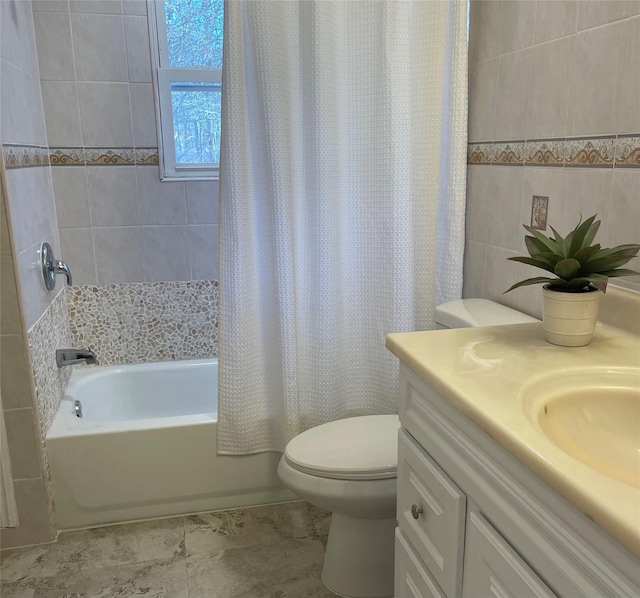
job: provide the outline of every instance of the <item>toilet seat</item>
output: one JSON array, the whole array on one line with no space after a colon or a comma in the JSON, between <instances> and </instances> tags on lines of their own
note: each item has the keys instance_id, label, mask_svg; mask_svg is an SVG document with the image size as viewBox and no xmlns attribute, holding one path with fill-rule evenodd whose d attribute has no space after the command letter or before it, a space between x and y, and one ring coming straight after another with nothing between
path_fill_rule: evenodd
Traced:
<instances>
[{"instance_id":1,"label":"toilet seat","mask_svg":"<svg viewBox=\"0 0 640 598\"><path fill-rule=\"evenodd\" d=\"M284 455L289 465L300 472L319 477L342 480L376 480L395 478L397 474L397 436L400 423L397 415L374 415L349 418L335 421L312 428L297 436L288 443Z\"/></svg>"}]
</instances>

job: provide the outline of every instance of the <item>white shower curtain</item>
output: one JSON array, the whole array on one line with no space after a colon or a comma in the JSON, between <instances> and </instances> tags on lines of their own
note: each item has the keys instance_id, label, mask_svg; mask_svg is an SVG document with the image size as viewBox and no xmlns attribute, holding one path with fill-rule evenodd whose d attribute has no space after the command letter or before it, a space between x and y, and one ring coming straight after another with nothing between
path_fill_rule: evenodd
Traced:
<instances>
[{"instance_id":1,"label":"white shower curtain","mask_svg":"<svg viewBox=\"0 0 640 598\"><path fill-rule=\"evenodd\" d=\"M350 415L397 413L397 360L383 346L388 332L431 329L435 303L461 297L465 196L467 97L466 0L334 1L231 1L226 2L223 82L220 214L219 406L218 453L243 454L282 449L292 437L313 426Z\"/></svg>"}]
</instances>

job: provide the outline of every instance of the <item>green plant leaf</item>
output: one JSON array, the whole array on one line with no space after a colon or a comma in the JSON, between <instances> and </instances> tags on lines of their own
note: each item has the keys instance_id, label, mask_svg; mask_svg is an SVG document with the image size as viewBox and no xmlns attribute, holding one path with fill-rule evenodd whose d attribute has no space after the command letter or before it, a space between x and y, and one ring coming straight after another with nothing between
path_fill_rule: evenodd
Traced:
<instances>
[{"instance_id":1,"label":"green plant leaf","mask_svg":"<svg viewBox=\"0 0 640 598\"><path fill-rule=\"evenodd\" d=\"M584 243L585 238L595 219L596 215L594 215L580 224L574 229L569 250L569 255L577 258L575 254L580 250L585 248Z\"/></svg>"},{"instance_id":2,"label":"green plant leaf","mask_svg":"<svg viewBox=\"0 0 640 598\"><path fill-rule=\"evenodd\" d=\"M636 244L626 244L615 247L602 249L589 260L590 261L600 259L614 254L620 252L635 252L633 255L637 254L638 251L640 251L640 245Z\"/></svg>"},{"instance_id":3,"label":"green plant leaf","mask_svg":"<svg viewBox=\"0 0 640 598\"><path fill-rule=\"evenodd\" d=\"M525 229L529 232L539 241L552 253L562 255L562 253L557 243L553 240L548 237L537 230L530 227L531 226L523 225Z\"/></svg>"},{"instance_id":4,"label":"green plant leaf","mask_svg":"<svg viewBox=\"0 0 640 598\"><path fill-rule=\"evenodd\" d=\"M527 235L525 238L525 243L527 250L532 257L535 257L535 254L543 252L548 252L547 246L532 236Z\"/></svg>"},{"instance_id":5,"label":"green plant leaf","mask_svg":"<svg viewBox=\"0 0 640 598\"><path fill-rule=\"evenodd\" d=\"M593 285L594 286L603 292L606 292L606 288L608 280L608 277L598 274L593 274L593 275L582 277L572 279L568 284L568 287L573 290L578 290L583 289L589 285Z\"/></svg>"},{"instance_id":6,"label":"green plant leaf","mask_svg":"<svg viewBox=\"0 0 640 598\"><path fill-rule=\"evenodd\" d=\"M636 255L638 251L629 251L627 252L622 252L611 254L606 257L590 260L582 267L585 273L592 272L601 272L607 270L611 270L622 266L632 260Z\"/></svg>"},{"instance_id":7,"label":"green plant leaf","mask_svg":"<svg viewBox=\"0 0 640 598\"><path fill-rule=\"evenodd\" d=\"M554 239L559 248L561 253L565 258L569 258L569 249L570 245L565 238L563 238L551 225L550 227L554 234Z\"/></svg>"},{"instance_id":8,"label":"green plant leaf","mask_svg":"<svg viewBox=\"0 0 640 598\"><path fill-rule=\"evenodd\" d=\"M503 294L510 292L510 291L520 287L538 284L550 283L554 283L558 279L543 277L535 277L537 278L532 278L521 281L513 285L506 291Z\"/></svg>"},{"instance_id":9,"label":"green plant leaf","mask_svg":"<svg viewBox=\"0 0 640 598\"><path fill-rule=\"evenodd\" d=\"M506 258L510 261L514 261L534 266L550 272L554 273L554 265L542 260L530 257L522 256L515 257Z\"/></svg>"},{"instance_id":10,"label":"green plant leaf","mask_svg":"<svg viewBox=\"0 0 640 598\"><path fill-rule=\"evenodd\" d=\"M572 258L559 260L555 267L554 272L557 276L566 280L570 280L577 275L581 267L580 262Z\"/></svg>"},{"instance_id":11,"label":"green plant leaf","mask_svg":"<svg viewBox=\"0 0 640 598\"><path fill-rule=\"evenodd\" d=\"M582 245L584 247L590 246L594 239L599 229L601 222L600 220L594 222L589 228L583 240Z\"/></svg>"},{"instance_id":12,"label":"green plant leaf","mask_svg":"<svg viewBox=\"0 0 640 598\"><path fill-rule=\"evenodd\" d=\"M601 248L600 243L592 246L583 248L578 250L572 257L577 260L584 266L588 260L592 258Z\"/></svg>"},{"instance_id":13,"label":"green plant leaf","mask_svg":"<svg viewBox=\"0 0 640 598\"><path fill-rule=\"evenodd\" d=\"M640 272L630 269L617 268L617 269L611 270L599 273L601 275L606 276L610 278L613 277L632 276L636 275L640 275Z\"/></svg>"}]
</instances>

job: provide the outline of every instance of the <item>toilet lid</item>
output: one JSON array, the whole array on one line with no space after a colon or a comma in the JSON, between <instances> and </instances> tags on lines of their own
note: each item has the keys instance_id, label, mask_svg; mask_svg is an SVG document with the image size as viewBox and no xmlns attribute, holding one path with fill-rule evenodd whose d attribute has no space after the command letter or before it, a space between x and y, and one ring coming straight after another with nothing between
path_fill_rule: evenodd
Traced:
<instances>
[{"instance_id":1,"label":"toilet lid","mask_svg":"<svg viewBox=\"0 0 640 598\"><path fill-rule=\"evenodd\" d=\"M384 479L396 477L397 469L397 439L400 423L397 415L376 415L350 418L335 421L309 429L291 440L285 448L285 456L291 466L305 473L322 477L337 479Z\"/></svg>"}]
</instances>

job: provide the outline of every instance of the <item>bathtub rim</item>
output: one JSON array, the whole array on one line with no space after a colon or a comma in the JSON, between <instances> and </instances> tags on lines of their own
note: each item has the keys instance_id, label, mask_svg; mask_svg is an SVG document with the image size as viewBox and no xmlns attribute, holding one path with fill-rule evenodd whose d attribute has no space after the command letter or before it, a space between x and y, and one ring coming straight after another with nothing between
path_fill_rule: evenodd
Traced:
<instances>
[{"instance_id":1,"label":"bathtub rim","mask_svg":"<svg viewBox=\"0 0 640 598\"><path fill-rule=\"evenodd\" d=\"M46 434L46 440L69 437L99 434L113 434L130 431L146 430L217 423L218 405L215 405L215 411L206 413L186 415L173 415L161 417L129 420L100 421L86 420L73 416L73 403L79 386L85 384L88 380L116 373L125 373L130 370L150 372L171 369L185 369L191 366L206 365L218 365L218 357L207 358L105 366L99 365L83 366L75 366L51 425Z\"/></svg>"}]
</instances>

